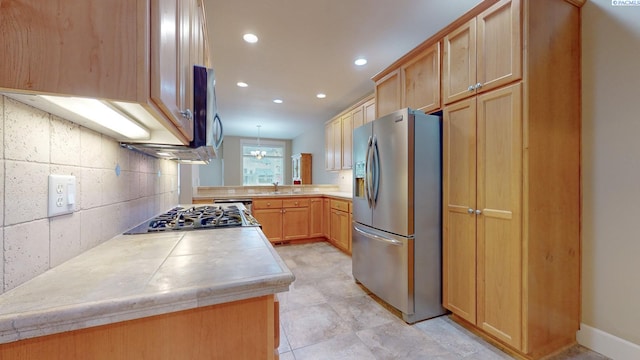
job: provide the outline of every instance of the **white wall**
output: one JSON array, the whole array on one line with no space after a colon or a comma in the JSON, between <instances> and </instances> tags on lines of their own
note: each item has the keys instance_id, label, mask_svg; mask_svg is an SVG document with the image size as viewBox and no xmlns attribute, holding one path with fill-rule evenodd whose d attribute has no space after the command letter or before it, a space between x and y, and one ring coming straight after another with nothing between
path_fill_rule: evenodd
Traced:
<instances>
[{"instance_id":1,"label":"white wall","mask_svg":"<svg viewBox=\"0 0 640 360\"><path fill-rule=\"evenodd\" d=\"M611 0L588 0L582 10L582 112L582 131L583 135L582 158L583 211L582 216L582 322L589 327L629 342L625 346L639 350L640 340L640 90L640 7L614 7ZM639 351L633 355L618 355L613 358L640 358ZM580 342L589 342L587 335Z\"/></svg>"},{"instance_id":2,"label":"white wall","mask_svg":"<svg viewBox=\"0 0 640 360\"><path fill-rule=\"evenodd\" d=\"M292 153L312 153L312 184L339 184L340 174L339 172L330 172L325 170L325 128L323 122L315 125L312 131L306 132L292 140Z\"/></svg>"},{"instance_id":3,"label":"white wall","mask_svg":"<svg viewBox=\"0 0 640 360\"><path fill-rule=\"evenodd\" d=\"M7 291L82 252L177 204L178 195L177 163L170 161L159 160L120 147L116 141L87 129L0 95L0 293ZM76 175L77 200L75 213L47 218L48 174ZM120 164L121 174L116 176L115 166Z\"/></svg>"}]
</instances>

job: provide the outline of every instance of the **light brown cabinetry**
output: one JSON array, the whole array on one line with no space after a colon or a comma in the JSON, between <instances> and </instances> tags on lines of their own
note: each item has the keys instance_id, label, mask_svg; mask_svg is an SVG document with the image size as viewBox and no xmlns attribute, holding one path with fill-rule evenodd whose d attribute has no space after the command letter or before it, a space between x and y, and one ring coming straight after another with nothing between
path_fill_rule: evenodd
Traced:
<instances>
[{"instance_id":1,"label":"light brown cabinetry","mask_svg":"<svg viewBox=\"0 0 640 360\"><path fill-rule=\"evenodd\" d=\"M364 119L364 123L367 123L372 121L376 119L376 115L375 98L372 98L364 103L363 106Z\"/></svg>"},{"instance_id":2,"label":"light brown cabinetry","mask_svg":"<svg viewBox=\"0 0 640 360\"><path fill-rule=\"evenodd\" d=\"M283 225L282 199L253 199L252 208L252 214L258 221L262 227L262 230L266 237L272 242L278 242L283 240Z\"/></svg>"},{"instance_id":3,"label":"light brown cabinetry","mask_svg":"<svg viewBox=\"0 0 640 360\"><path fill-rule=\"evenodd\" d=\"M382 78L376 81L375 88L376 116L380 117L400 109L402 105L401 92L401 79L400 70L398 69L391 72Z\"/></svg>"},{"instance_id":4,"label":"light brown cabinetry","mask_svg":"<svg viewBox=\"0 0 640 360\"><path fill-rule=\"evenodd\" d=\"M442 87L444 103L448 104L479 93L488 91L520 79L522 75L522 56L520 12L520 1L501 0L444 37L444 45Z\"/></svg>"},{"instance_id":5,"label":"light brown cabinetry","mask_svg":"<svg viewBox=\"0 0 640 360\"><path fill-rule=\"evenodd\" d=\"M352 140L353 128L352 113L350 112L340 117L342 118L340 119L341 125L341 141L342 139L341 154L342 157L341 162L341 169L352 169Z\"/></svg>"},{"instance_id":6,"label":"light brown cabinetry","mask_svg":"<svg viewBox=\"0 0 640 360\"><path fill-rule=\"evenodd\" d=\"M441 78L440 74L441 46L440 41L430 41L427 45L423 45L419 50L415 50L398 61L390 68L377 75L373 79L376 83L375 101L377 108L376 116L380 117L402 108L407 107L429 113L441 109L440 82Z\"/></svg>"},{"instance_id":7,"label":"light brown cabinetry","mask_svg":"<svg viewBox=\"0 0 640 360\"><path fill-rule=\"evenodd\" d=\"M325 166L326 170L338 170L342 169L342 119L339 117L334 119L325 125Z\"/></svg>"},{"instance_id":8,"label":"light brown cabinetry","mask_svg":"<svg viewBox=\"0 0 640 360\"><path fill-rule=\"evenodd\" d=\"M476 81L484 84L468 93L445 90L443 118L443 305L454 313L454 318L476 328L490 339L528 358L536 359L546 356L574 343L580 320L580 153L580 8L561 0L502 0L481 10L462 27L454 28L445 41L445 62L465 58L446 54L448 49L478 46ZM469 79L470 69L466 65L446 70L442 78L462 89L462 83L450 79ZM473 31L473 21L485 35L483 40L456 42ZM528 47L511 55L513 48L520 49L520 40ZM508 53L509 61L499 58ZM514 43L513 34L520 34ZM518 69L521 60L523 70Z\"/></svg>"},{"instance_id":9,"label":"light brown cabinetry","mask_svg":"<svg viewBox=\"0 0 640 360\"><path fill-rule=\"evenodd\" d=\"M330 171L348 169L352 169L352 157L353 145L352 143L353 129L363 124L365 120L372 121L371 118L375 103L373 98L367 98L360 101L325 124L325 169Z\"/></svg>"},{"instance_id":10,"label":"light brown cabinetry","mask_svg":"<svg viewBox=\"0 0 640 360\"><path fill-rule=\"evenodd\" d=\"M445 240L444 245L445 281L444 304L466 320L476 325L485 331L516 348L521 349L522 280L521 231L522 199L522 127L521 84L520 83L453 104L444 110L443 148L446 155L444 159L444 200L446 205L444 218Z\"/></svg>"},{"instance_id":11,"label":"light brown cabinetry","mask_svg":"<svg viewBox=\"0 0 640 360\"><path fill-rule=\"evenodd\" d=\"M292 182L294 185L301 184L312 184L312 154L308 153L300 153L292 156Z\"/></svg>"},{"instance_id":12,"label":"light brown cabinetry","mask_svg":"<svg viewBox=\"0 0 640 360\"><path fill-rule=\"evenodd\" d=\"M331 215L331 204L330 199L326 198L323 198L323 235L326 239L330 239L331 233L331 223L330 219Z\"/></svg>"},{"instance_id":13,"label":"light brown cabinetry","mask_svg":"<svg viewBox=\"0 0 640 360\"><path fill-rule=\"evenodd\" d=\"M330 199L330 236L329 238L333 245L346 252L351 254L351 237L350 233L351 229L350 222L350 202L344 200Z\"/></svg>"},{"instance_id":14,"label":"light brown cabinetry","mask_svg":"<svg viewBox=\"0 0 640 360\"><path fill-rule=\"evenodd\" d=\"M309 237L314 238L318 238L323 237L324 232L323 215L323 199L320 197L316 198L310 198L309 201L310 204L309 209Z\"/></svg>"},{"instance_id":15,"label":"light brown cabinetry","mask_svg":"<svg viewBox=\"0 0 640 360\"><path fill-rule=\"evenodd\" d=\"M13 31L0 33L0 40L6 53L0 66L0 89L8 92L60 94L109 100L112 105L143 112L160 124L183 145L193 138L192 121L183 116L182 112L192 108L192 66L195 60L202 59L206 48L202 0L155 0L144 2L117 0L107 2L94 0L84 1L25 1L8 4L0 14L0 22L10 27Z\"/></svg>"},{"instance_id":16,"label":"light brown cabinetry","mask_svg":"<svg viewBox=\"0 0 640 360\"><path fill-rule=\"evenodd\" d=\"M299 198L283 198L253 199L252 210L253 216L259 221L262 226L262 230L267 238L272 242L276 242L301 239L305 239L309 237L310 222L310 202L308 198Z\"/></svg>"},{"instance_id":17,"label":"light brown cabinetry","mask_svg":"<svg viewBox=\"0 0 640 360\"><path fill-rule=\"evenodd\" d=\"M428 113L440 109L440 42L436 42L415 57L411 59L401 66L402 94L402 108L408 107Z\"/></svg>"},{"instance_id":18,"label":"light brown cabinetry","mask_svg":"<svg viewBox=\"0 0 640 360\"><path fill-rule=\"evenodd\" d=\"M191 359L195 360L224 359L250 360L257 359L275 360L274 353L277 331L278 308L274 301L274 294L259 297L121 322L7 343L0 345L0 359L17 359L30 360L53 359L78 360L91 359Z\"/></svg>"}]
</instances>

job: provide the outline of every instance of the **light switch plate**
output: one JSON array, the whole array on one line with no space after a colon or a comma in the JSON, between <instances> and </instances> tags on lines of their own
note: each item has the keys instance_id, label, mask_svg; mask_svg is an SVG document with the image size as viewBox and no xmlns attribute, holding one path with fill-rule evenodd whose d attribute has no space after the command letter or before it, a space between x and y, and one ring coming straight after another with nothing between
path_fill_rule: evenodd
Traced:
<instances>
[{"instance_id":1,"label":"light switch plate","mask_svg":"<svg viewBox=\"0 0 640 360\"><path fill-rule=\"evenodd\" d=\"M48 216L51 217L71 213L74 211L76 199L76 177L69 175L54 175L50 174L48 178Z\"/></svg>"}]
</instances>

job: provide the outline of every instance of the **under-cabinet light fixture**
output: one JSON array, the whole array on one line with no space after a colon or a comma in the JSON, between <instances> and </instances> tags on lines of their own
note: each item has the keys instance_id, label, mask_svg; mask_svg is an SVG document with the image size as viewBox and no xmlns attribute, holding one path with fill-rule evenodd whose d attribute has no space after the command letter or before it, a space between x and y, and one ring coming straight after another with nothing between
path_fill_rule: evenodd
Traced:
<instances>
[{"instance_id":1,"label":"under-cabinet light fixture","mask_svg":"<svg viewBox=\"0 0 640 360\"><path fill-rule=\"evenodd\" d=\"M96 99L58 96L40 95L40 97L85 119L117 133L129 139L137 139L135 140L148 139L150 136L150 132L144 128L114 109L101 101Z\"/></svg>"}]
</instances>

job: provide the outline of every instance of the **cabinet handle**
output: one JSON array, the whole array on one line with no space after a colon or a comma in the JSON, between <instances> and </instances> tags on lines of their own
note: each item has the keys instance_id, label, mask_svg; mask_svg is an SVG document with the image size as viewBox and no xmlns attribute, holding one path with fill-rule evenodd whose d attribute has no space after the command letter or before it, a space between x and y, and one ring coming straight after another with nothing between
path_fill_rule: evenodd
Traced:
<instances>
[{"instance_id":1,"label":"cabinet handle","mask_svg":"<svg viewBox=\"0 0 640 360\"><path fill-rule=\"evenodd\" d=\"M469 85L468 90L469 92L473 92L475 90L475 86L473 85Z\"/></svg>"},{"instance_id":2,"label":"cabinet handle","mask_svg":"<svg viewBox=\"0 0 640 360\"><path fill-rule=\"evenodd\" d=\"M271 205L268 201L267 206L271 206Z\"/></svg>"},{"instance_id":3,"label":"cabinet handle","mask_svg":"<svg viewBox=\"0 0 640 360\"><path fill-rule=\"evenodd\" d=\"M475 214L478 215L479 215L483 212L479 209L477 210L475 210Z\"/></svg>"},{"instance_id":4,"label":"cabinet handle","mask_svg":"<svg viewBox=\"0 0 640 360\"><path fill-rule=\"evenodd\" d=\"M470 208L466 211L470 214L473 214L474 212L475 211L471 208Z\"/></svg>"},{"instance_id":5,"label":"cabinet handle","mask_svg":"<svg viewBox=\"0 0 640 360\"><path fill-rule=\"evenodd\" d=\"M282 212L283 214L286 213L286 209L282 209Z\"/></svg>"},{"instance_id":6,"label":"cabinet handle","mask_svg":"<svg viewBox=\"0 0 640 360\"><path fill-rule=\"evenodd\" d=\"M293 203L296 205L294 206L298 206L299 203L297 202Z\"/></svg>"},{"instance_id":7,"label":"cabinet handle","mask_svg":"<svg viewBox=\"0 0 640 360\"><path fill-rule=\"evenodd\" d=\"M483 84L482 83L478 83L475 85L475 89L478 90L481 88L482 88Z\"/></svg>"},{"instance_id":8,"label":"cabinet handle","mask_svg":"<svg viewBox=\"0 0 640 360\"><path fill-rule=\"evenodd\" d=\"M189 109L185 109L187 110L180 111L180 114L185 118L189 120L192 120L193 118L193 114L191 110Z\"/></svg>"}]
</instances>

